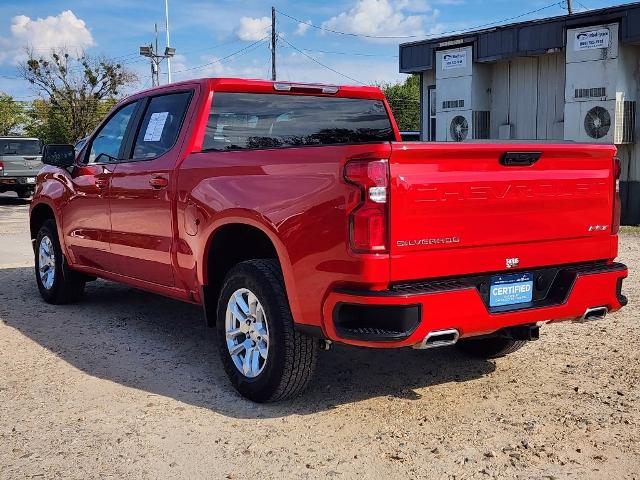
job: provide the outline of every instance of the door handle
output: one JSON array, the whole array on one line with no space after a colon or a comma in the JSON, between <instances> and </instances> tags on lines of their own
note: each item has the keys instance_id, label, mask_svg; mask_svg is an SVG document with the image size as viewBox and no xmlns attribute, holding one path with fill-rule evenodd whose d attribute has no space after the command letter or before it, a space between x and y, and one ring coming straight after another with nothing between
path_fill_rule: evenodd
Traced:
<instances>
[{"instance_id":1,"label":"door handle","mask_svg":"<svg viewBox=\"0 0 640 480\"><path fill-rule=\"evenodd\" d=\"M109 180L107 179L96 178L95 181L95 183L96 187L101 189L104 188L108 187L109 183Z\"/></svg>"},{"instance_id":2,"label":"door handle","mask_svg":"<svg viewBox=\"0 0 640 480\"><path fill-rule=\"evenodd\" d=\"M159 189L166 188L168 185L168 181L166 178L162 177L154 177L149 180L150 185L155 189Z\"/></svg>"}]
</instances>

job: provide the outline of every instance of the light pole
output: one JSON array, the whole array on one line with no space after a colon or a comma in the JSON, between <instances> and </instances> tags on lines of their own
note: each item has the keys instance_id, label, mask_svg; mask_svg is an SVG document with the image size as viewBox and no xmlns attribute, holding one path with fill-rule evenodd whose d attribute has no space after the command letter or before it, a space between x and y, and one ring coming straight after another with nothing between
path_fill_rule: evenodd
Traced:
<instances>
[{"instance_id":1,"label":"light pole","mask_svg":"<svg viewBox=\"0 0 640 480\"><path fill-rule=\"evenodd\" d=\"M165 0L165 19L166 41L166 49L170 49L170 43L169 20L169 13L168 0ZM172 83L171 64L171 58L169 57L167 58L168 78L168 83ZM175 54L175 50L174 51Z\"/></svg>"},{"instance_id":2,"label":"light pole","mask_svg":"<svg viewBox=\"0 0 640 480\"><path fill-rule=\"evenodd\" d=\"M139 50L140 55L149 58L151 63L152 83L154 87L160 85L160 63L166 58L168 60L175 55L175 49L167 46L164 51L164 54L158 54L154 48L153 42L147 46L141 46Z\"/></svg>"}]
</instances>

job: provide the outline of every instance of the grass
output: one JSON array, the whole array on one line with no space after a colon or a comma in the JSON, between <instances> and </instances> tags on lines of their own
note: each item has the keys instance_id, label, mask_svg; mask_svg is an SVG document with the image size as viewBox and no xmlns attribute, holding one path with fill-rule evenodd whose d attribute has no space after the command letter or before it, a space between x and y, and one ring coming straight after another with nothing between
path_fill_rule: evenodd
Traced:
<instances>
[{"instance_id":1,"label":"grass","mask_svg":"<svg viewBox=\"0 0 640 480\"><path fill-rule=\"evenodd\" d=\"M620 228L620 232L622 233L629 234L640 235L640 226L621 226Z\"/></svg>"}]
</instances>

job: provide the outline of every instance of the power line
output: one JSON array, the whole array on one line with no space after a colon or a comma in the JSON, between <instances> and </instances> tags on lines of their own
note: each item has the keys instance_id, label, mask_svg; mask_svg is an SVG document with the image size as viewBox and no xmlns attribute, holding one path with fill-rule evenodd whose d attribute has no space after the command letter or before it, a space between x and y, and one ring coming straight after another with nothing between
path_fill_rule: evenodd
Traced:
<instances>
[{"instance_id":1,"label":"power line","mask_svg":"<svg viewBox=\"0 0 640 480\"><path fill-rule=\"evenodd\" d=\"M304 21L279 10L277 12L286 17L299 23L304 23L314 28L321 30L330 32L335 34L376 39L393 39L426 38L439 36L447 34L460 33L466 31L470 31L511 21L533 14L538 13L552 7L565 4L565 0L563 0L514 16L464 29L450 30L427 35L388 36L379 36L339 31L316 25L308 21Z\"/></svg>"},{"instance_id":2,"label":"power line","mask_svg":"<svg viewBox=\"0 0 640 480\"><path fill-rule=\"evenodd\" d=\"M580 6L586 10L590 10L590 8L586 6L584 5L586 4L584 4L578 0L577 1L577 2Z\"/></svg>"},{"instance_id":3,"label":"power line","mask_svg":"<svg viewBox=\"0 0 640 480\"><path fill-rule=\"evenodd\" d=\"M214 64L222 62L236 55L249 53L248 49L252 47L257 46L265 41L270 35L268 35L256 41L226 56L204 64L173 72L174 73L181 73L194 70L205 68Z\"/></svg>"},{"instance_id":4,"label":"power line","mask_svg":"<svg viewBox=\"0 0 640 480\"><path fill-rule=\"evenodd\" d=\"M335 34L351 36L371 38L384 39L393 39L412 38L416 38L416 35L398 36L379 36L363 34L359 34L350 32L345 32L339 31L316 25L308 21L304 21L299 19L279 10L275 10L280 14L286 17L299 23L303 23L317 29L327 31Z\"/></svg>"},{"instance_id":5,"label":"power line","mask_svg":"<svg viewBox=\"0 0 640 480\"><path fill-rule=\"evenodd\" d=\"M365 83L338 71L331 67L317 60L317 59L306 53L292 44L283 37L280 37L280 41L281 40L292 48L311 60L321 66L343 77L362 85L366 85Z\"/></svg>"},{"instance_id":6,"label":"power line","mask_svg":"<svg viewBox=\"0 0 640 480\"><path fill-rule=\"evenodd\" d=\"M303 50L309 52L315 52L327 54L344 55L352 56L375 57L379 57L398 58L398 55L373 54L362 53L358 52L346 52L332 51L313 49L304 48Z\"/></svg>"}]
</instances>

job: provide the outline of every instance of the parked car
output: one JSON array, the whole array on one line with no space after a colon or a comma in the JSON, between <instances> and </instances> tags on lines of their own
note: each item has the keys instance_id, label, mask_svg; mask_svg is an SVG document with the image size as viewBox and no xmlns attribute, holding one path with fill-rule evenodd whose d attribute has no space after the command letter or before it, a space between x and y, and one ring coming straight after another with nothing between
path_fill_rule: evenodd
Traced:
<instances>
[{"instance_id":1,"label":"parked car","mask_svg":"<svg viewBox=\"0 0 640 480\"><path fill-rule=\"evenodd\" d=\"M31 197L35 189L36 177L39 170L42 166L41 157L41 146L40 141L36 138L10 137L0 137L0 193L12 191L17 193L19 197L25 199Z\"/></svg>"},{"instance_id":2,"label":"parked car","mask_svg":"<svg viewBox=\"0 0 640 480\"><path fill-rule=\"evenodd\" d=\"M36 282L44 300L55 305L79 300L87 281L99 276L204 307L206 323L218 329L218 346L225 371L241 395L258 402L281 400L299 394L309 383L321 348L333 342L376 348L412 347L422 349L455 344L468 353L487 358L503 356L538 338L539 327L550 321L599 319L627 304L621 288L628 268L614 261L618 253L619 197L616 187L620 168L612 145L498 143L403 143L384 95L378 88L303 84L231 79L202 79L151 89L122 100L99 127L77 158L71 145L47 145L30 213L31 237L34 245Z\"/></svg>"}]
</instances>

